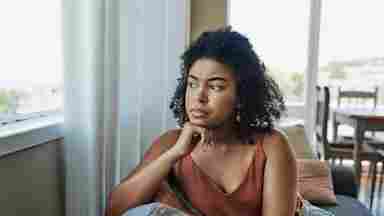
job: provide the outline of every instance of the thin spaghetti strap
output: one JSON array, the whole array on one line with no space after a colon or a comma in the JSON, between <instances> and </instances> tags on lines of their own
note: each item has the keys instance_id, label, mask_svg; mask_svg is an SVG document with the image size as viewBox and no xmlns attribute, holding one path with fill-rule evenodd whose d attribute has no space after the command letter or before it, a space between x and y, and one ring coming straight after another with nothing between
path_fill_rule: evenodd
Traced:
<instances>
[{"instance_id":1,"label":"thin spaghetti strap","mask_svg":"<svg viewBox=\"0 0 384 216\"><path fill-rule=\"evenodd\" d=\"M261 139L260 138L260 143L256 145L259 145L260 151L261 152L263 153L264 157L266 157L265 150L264 152L264 147L263 147L266 134L267 133L263 133Z\"/></svg>"},{"instance_id":2,"label":"thin spaghetti strap","mask_svg":"<svg viewBox=\"0 0 384 216\"><path fill-rule=\"evenodd\" d=\"M254 153L254 157L253 157L254 159L257 154L257 152L262 152L265 156L265 154L263 146L264 141L266 134L265 133L261 134L253 135L252 138L250 138L248 143L250 144L254 144L255 146L254 151L255 151Z\"/></svg>"},{"instance_id":3,"label":"thin spaghetti strap","mask_svg":"<svg viewBox=\"0 0 384 216\"><path fill-rule=\"evenodd\" d=\"M260 153L264 155L265 158L265 154L264 150L263 145L265 138L266 134L265 133L261 134L260 133L258 134L253 136L252 141L253 141L255 145L255 150L254 148L255 154L254 154L255 156L260 154ZM256 140L256 144L255 142ZM259 155L258 157L260 157Z\"/></svg>"},{"instance_id":4,"label":"thin spaghetti strap","mask_svg":"<svg viewBox=\"0 0 384 216\"><path fill-rule=\"evenodd\" d=\"M263 133L262 138L260 143L261 147L263 147L264 139L266 135L267 134Z\"/></svg>"}]
</instances>

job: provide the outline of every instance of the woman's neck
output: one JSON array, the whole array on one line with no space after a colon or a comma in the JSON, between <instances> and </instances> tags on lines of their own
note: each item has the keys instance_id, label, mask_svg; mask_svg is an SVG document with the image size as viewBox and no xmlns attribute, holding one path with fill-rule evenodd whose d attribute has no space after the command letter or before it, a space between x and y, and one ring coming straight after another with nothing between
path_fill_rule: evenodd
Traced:
<instances>
[{"instance_id":1,"label":"woman's neck","mask_svg":"<svg viewBox=\"0 0 384 216\"><path fill-rule=\"evenodd\" d=\"M210 138L214 145L226 145L226 146L232 143L235 143L235 141L237 138L237 131L234 125L232 124L226 124L219 127L208 129L208 133L210 137Z\"/></svg>"}]
</instances>

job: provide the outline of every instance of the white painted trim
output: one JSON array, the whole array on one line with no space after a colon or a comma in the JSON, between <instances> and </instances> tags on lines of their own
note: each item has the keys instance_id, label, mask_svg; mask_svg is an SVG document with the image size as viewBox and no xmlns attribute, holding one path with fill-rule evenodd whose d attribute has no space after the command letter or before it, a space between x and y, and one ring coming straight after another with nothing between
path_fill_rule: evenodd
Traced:
<instances>
[{"instance_id":1,"label":"white painted trim","mask_svg":"<svg viewBox=\"0 0 384 216\"><path fill-rule=\"evenodd\" d=\"M316 91L315 86L317 85L318 73L318 66L319 44L320 27L321 15L321 0L311 0L310 9L309 35L308 46L308 53L307 57L308 59L306 71L305 76L305 107L308 109L305 109L305 126L306 132L314 145L315 141L314 140L315 114L315 109L312 109L316 106L314 94L316 96Z\"/></svg>"},{"instance_id":2,"label":"white painted trim","mask_svg":"<svg viewBox=\"0 0 384 216\"><path fill-rule=\"evenodd\" d=\"M231 4L231 0L225 0L225 24L226 26L230 24L231 12L230 14L231 9L230 11Z\"/></svg>"}]
</instances>

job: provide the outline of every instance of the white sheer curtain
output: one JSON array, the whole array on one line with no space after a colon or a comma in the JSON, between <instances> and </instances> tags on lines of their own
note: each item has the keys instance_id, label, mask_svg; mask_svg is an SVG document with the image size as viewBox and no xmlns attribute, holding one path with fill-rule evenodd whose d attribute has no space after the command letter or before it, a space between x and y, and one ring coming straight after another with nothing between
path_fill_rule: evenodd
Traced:
<instances>
[{"instance_id":1,"label":"white sheer curtain","mask_svg":"<svg viewBox=\"0 0 384 216\"><path fill-rule=\"evenodd\" d=\"M105 206L106 196L114 185L118 183L139 161L144 151L150 144L153 138L167 129L176 126L168 107L169 100L175 85L180 63L179 56L186 46L189 23L189 0L171 0L163 1L139 0L63 0L64 76L65 94L64 98L65 120L65 137L64 141L65 157L66 216L102 216Z\"/></svg>"},{"instance_id":2,"label":"white sheer curtain","mask_svg":"<svg viewBox=\"0 0 384 216\"><path fill-rule=\"evenodd\" d=\"M65 119L65 134L64 145L65 149L66 215L102 215L106 194L110 189L116 176L114 172L116 165L115 149L117 144L118 119L118 75L117 48L117 8L116 1L96 0L63 0L64 69L65 97L64 101Z\"/></svg>"}]
</instances>

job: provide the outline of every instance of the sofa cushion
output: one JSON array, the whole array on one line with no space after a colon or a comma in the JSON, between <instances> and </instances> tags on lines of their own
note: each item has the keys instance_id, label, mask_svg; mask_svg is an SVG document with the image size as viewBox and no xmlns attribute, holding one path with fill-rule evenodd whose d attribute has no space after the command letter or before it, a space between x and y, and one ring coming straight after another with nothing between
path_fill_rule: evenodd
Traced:
<instances>
[{"instance_id":1,"label":"sofa cushion","mask_svg":"<svg viewBox=\"0 0 384 216\"><path fill-rule=\"evenodd\" d=\"M286 135L291 146L292 146L297 158L302 159L316 159L315 152L312 147L306 135L304 127L302 124L295 124L291 125L287 124L286 125L282 125L280 128Z\"/></svg>"},{"instance_id":2,"label":"sofa cushion","mask_svg":"<svg viewBox=\"0 0 384 216\"><path fill-rule=\"evenodd\" d=\"M329 167L328 162L324 161L309 159L298 159L297 162L298 189L303 198L313 203L320 204L336 204L336 197L333 189L333 185L332 180L331 171Z\"/></svg>"},{"instance_id":3,"label":"sofa cushion","mask_svg":"<svg viewBox=\"0 0 384 216\"><path fill-rule=\"evenodd\" d=\"M327 210L333 213L338 216L374 216L369 212L368 208L364 205L358 200L352 197L341 195L336 195L337 203L339 203L335 206L330 206L318 205L318 206Z\"/></svg>"}]
</instances>

